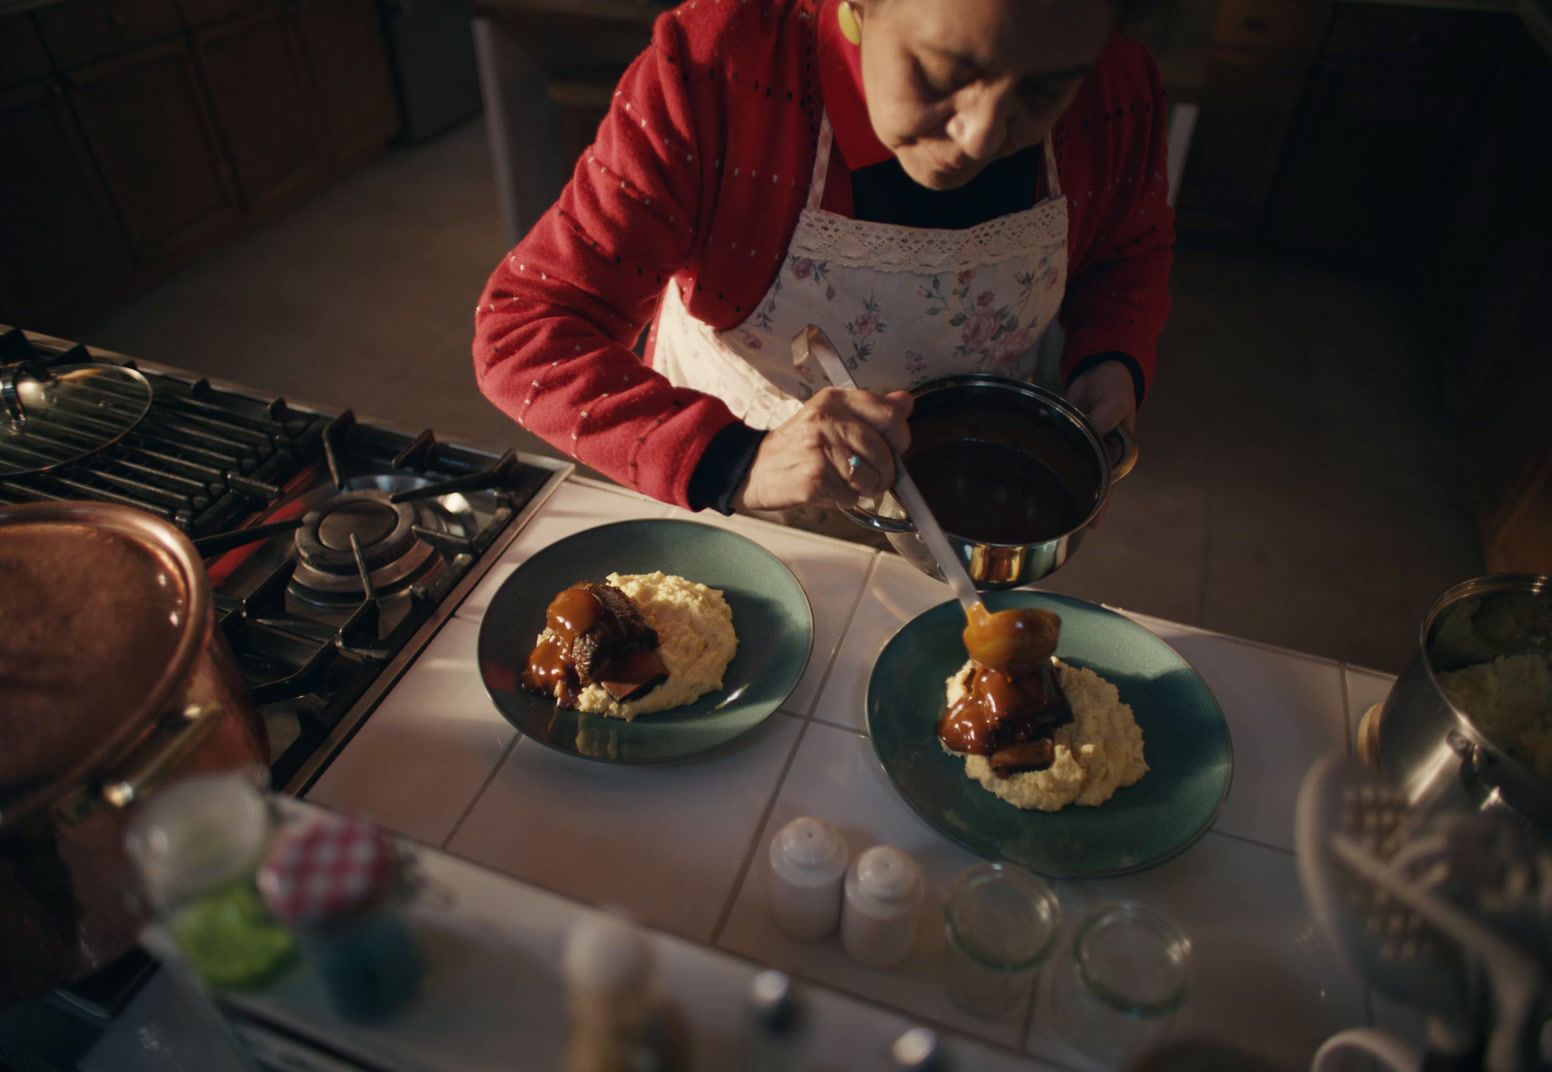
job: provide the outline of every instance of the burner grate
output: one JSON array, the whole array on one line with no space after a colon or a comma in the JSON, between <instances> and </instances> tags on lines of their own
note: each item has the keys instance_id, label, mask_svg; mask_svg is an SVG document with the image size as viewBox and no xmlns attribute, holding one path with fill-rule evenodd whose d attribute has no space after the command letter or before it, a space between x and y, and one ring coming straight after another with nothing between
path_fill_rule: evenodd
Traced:
<instances>
[{"instance_id":1,"label":"burner grate","mask_svg":"<svg viewBox=\"0 0 1552 1072\"><path fill-rule=\"evenodd\" d=\"M306 467L307 458L316 454L324 420L316 415L292 412L281 399L267 403L213 388L207 381L186 382L157 374L145 374L153 395L145 416L120 439L89 454L40 472L0 476L0 505L45 501L90 499L137 507L168 519L194 536L231 527L280 495L283 487ZM56 352L38 349L17 329L0 334L0 362L49 369L96 360L80 345Z\"/></svg>"}]
</instances>

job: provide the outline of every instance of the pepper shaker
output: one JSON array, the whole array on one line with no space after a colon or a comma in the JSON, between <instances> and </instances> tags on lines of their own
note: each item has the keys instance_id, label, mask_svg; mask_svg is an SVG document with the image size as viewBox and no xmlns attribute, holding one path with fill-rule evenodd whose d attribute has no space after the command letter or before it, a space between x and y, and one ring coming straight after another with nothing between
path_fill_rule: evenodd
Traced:
<instances>
[{"instance_id":1,"label":"pepper shaker","mask_svg":"<svg viewBox=\"0 0 1552 1072\"><path fill-rule=\"evenodd\" d=\"M417 939L402 909L406 885L399 858L387 836L367 820L331 813L285 831L272 845L259 872L258 887L270 912L293 929L306 961L324 987L336 1012L343 1018L364 1021L383 1019L409 1000L418 989L425 965Z\"/></svg>"},{"instance_id":2,"label":"pepper shaker","mask_svg":"<svg viewBox=\"0 0 1552 1072\"><path fill-rule=\"evenodd\" d=\"M914 944L918 917L925 891L925 883L920 868L909 855L892 846L878 845L863 852L846 876L841 932L843 945L849 955L858 962L876 968L890 967L906 958Z\"/></svg>"},{"instance_id":3,"label":"pepper shaker","mask_svg":"<svg viewBox=\"0 0 1552 1072\"><path fill-rule=\"evenodd\" d=\"M845 839L833 826L818 818L803 816L788 822L772 839L769 849L769 899L774 922L783 932L797 939L816 939L834 930L840 918L843 887L849 856Z\"/></svg>"}]
</instances>

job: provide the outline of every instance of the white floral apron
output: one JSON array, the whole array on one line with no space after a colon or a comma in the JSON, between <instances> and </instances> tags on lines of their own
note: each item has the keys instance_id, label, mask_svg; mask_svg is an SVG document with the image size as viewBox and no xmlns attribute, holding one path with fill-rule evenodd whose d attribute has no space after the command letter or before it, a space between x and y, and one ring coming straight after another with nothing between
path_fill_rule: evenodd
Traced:
<instances>
[{"instance_id":1,"label":"white floral apron","mask_svg":"<svg viewBox=\"0 0 1552 1072\"><path fill-rule=\"evenodd\" d=\"M779 274L754 312L734 329L716 330L688 313L676 284L666 287L658 317L653 366L676 384L718 396L752 428L771 428L787 419L824 383L820 369L793 366L790 340L809 323L821 327L836 345L859 386L875 390L907 389L949 375L979 370L1025 380L1035 376L1039 340L1058 315L1066 284L1068 213L1048 138L1043 152L1049 197L1028 209L961 230L918 228L851 219L820 208L833 142L827 115L821 124L808 196Z\"/></svg>"}]
</instances>

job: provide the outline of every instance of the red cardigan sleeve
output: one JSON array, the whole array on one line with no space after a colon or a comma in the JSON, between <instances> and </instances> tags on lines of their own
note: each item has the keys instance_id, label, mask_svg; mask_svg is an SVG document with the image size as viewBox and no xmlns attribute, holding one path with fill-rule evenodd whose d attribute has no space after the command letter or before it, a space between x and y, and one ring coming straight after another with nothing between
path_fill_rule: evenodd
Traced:
<instances>
[{"instance_id":1,"label":"red cardigan sleeve","mask_svg":"<svg viewBox=\"0 0 1552 1072\"><path fill-rule=\"evenodd\" d=\"M655 23L652 45L626 71L592 147L583 156L561 196L491 276L475 315L474 360L480 390L519 424L615 480L658 499L687 506L690 476L711 438L736 419L724 403L710 395L676 387L637 358L631 347L652 315L663 288L694 257L702 210L703 159L721 155L720 146L705 144L715 134L697 124L687 88L687 50L678 21L666 14Z\"/></svg>"},{"instance_id":2,"label":"red cardigan sleeve","mask_svg":"<svg viewBox=\"0 0 1552 1072\"><path fill-rule=\"evenodd\" d=\"M1066 130L1064 137L1101 137L1095 158L1108 164L1096 170L1096 189L1067 190L1069 197L1083 199L1081 232L1073 236L1077 249L1060 318L1067 335L1061 368L1066 375L1088 355L1119 351L1136 359L1147 387L1153 380L1158 340L1171 307L1168 286L1174 231L1173 211L1167 200L1166 138L1168 106L1156 66L1144 47L1119 36L1111 46L1113 63L1103 65L1105 84L1092 87L1102 98L1083 111L1090 116L1080 130Z\"/></svg>"}]
</instances>

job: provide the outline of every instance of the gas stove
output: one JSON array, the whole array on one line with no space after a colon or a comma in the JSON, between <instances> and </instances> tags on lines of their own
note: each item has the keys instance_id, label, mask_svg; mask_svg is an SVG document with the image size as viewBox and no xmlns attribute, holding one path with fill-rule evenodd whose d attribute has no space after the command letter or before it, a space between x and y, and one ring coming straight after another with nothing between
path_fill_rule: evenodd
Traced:
<instances>
[{"instance_id":1,"label":"gas stove","mask_svg":"<svg viewBox=\"0 0 1552 1072\"><path fill-rule=\"evenodd\" d=\"M295 796L305 791L531 516L573 468L569 463L509 452L496 453L356 418L352 411L331 412L68 341L0 325L0 369L24 368L45 382L59 370L91 362L136 369L150 387L149 407L112 441L82 455L79 447L38 458L36 442L0 439L0 506L38 501L91 499L133 506L168 518L187 534L203 556L215 595L217 617L270 734L272 787ZM36 437L45 442L90 441L91 412L62 403L49 410ZM107 1017L126 995L111 971L64 992L70 1002Z\"/></svg>"},{"instance_id":2,"label":"gas stove","mask_svg":"<svg viewBox=\"0 0 1552 1072\"><path fill-rule=\"evenodd\" d=\"M124 436L92 453L33 471L0 449L0 505L63 499L95 499L133 506L167 517L187 533L206 560L221 625L270 731L273 786L289 793L303 792L484 569L572 467L550 459L486 451L355 419L353 412L328 412L55 338L0 326L0 364L51 370L95 361L138 369L152 389L150 407ZM50 420L67 424L72 412L58 406Z\"/></svg>"}]
</instances>

